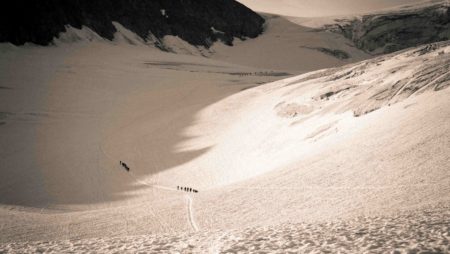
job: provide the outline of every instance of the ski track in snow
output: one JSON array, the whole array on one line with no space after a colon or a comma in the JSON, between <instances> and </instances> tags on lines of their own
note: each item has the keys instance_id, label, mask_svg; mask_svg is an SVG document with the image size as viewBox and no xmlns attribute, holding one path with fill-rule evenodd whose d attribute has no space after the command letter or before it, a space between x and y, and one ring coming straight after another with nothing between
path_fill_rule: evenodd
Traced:
<instances>
[{"instance_id":1,"label":"ski track in snow","mask_svg":"<svg viewBox=\"0 0 450 254\"><path fill-rule=\"evenodd\" d=\"M186 194L187 204L188 202L188 208L189 222L192 228L195 232L199 231L199 230L194 218L192 203L193 203L192 197Z\"/></svg>"},{"instance_id":2,"label":"ski track in snow","mask_svg":"<svg viewBox=\"0 0 450 254\"><path fill-rule=\"evenodd\" d=\"M194 214L192 205L193 201L192 197L186 194L187 206L188 222L191 227L195 232L199 231L199 228L196 223L194 218ZM129 171L127 173L138 183L142 185L150 187L150 188L163 190L170 191L177 191L176 189L171 187L154 184L150 184L144 181L140 180L139 179L133 172ZM164 223L156 217L156 215L153 211L149 210L150 212L155 218L161 226L166 229L171 228L166 224ZM102 153L108 158L113 161L113 156L109 155L103 148L100 144L99 148Z\"/></svg>"},{"instance_id":3,"label":"ski track in snow","mask_svg":"<svg viewBox=\"0 0 450 254\"><path fill-rule=\"evenodd\" d=\"M189 224L193 230L194 232L198 232L199 228L195 222L193 206L193 201L192 197L186 194L185 196L187 201L187 214ZM150 187L150 188L163 190L170 191L177 191L176 189L171 187L154 184L150 184L144 181L138 179L138 178L133 172L129 171L128 173L134 180L140 184ZM162 226L167 229L169 227L160 221L162 220L157 219L156 214L152 211L150 209L150 211ZM112 156L111 156L105 152L101 145L100 149L105 156L112 160Z\"/></svg>"}]
</instances>

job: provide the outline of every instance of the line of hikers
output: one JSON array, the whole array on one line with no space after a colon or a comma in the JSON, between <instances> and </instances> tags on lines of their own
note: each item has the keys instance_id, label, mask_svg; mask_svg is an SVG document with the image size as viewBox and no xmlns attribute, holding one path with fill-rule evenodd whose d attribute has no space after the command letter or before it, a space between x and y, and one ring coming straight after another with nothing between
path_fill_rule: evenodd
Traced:
<instances>
[{"instance_id":1,"label":"line of hikers","mask_svg":"<svg viewBox=\"0 0 450 254\"><path fill-rule=\"evenodd\" d=\"M187 192L191 192L198 193L198 190L188 187L185 187L177 186L177 190L185 191Z\"/></svg>"}]
</instances>

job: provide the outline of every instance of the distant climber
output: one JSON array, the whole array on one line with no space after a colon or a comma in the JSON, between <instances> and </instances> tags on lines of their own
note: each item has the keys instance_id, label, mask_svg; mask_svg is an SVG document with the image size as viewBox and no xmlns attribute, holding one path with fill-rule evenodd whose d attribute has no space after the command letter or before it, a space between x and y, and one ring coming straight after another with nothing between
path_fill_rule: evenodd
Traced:
<instances>
[{"instance_id":1,"label":"distant climber","mask_svg":"<svg viewBox=\"0 0 450 254\"><path fill-rule=\"evenodd\" d=\"M120 160L120 164L126 171L130 171L130 169L126 163L121 161Z\"/></svg>"}]
</instances>

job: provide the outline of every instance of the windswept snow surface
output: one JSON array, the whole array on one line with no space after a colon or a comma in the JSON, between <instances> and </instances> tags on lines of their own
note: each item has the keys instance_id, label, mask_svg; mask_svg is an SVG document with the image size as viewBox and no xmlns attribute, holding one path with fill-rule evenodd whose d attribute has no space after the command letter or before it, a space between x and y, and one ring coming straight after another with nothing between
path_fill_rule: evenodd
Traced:
<instances>
[{"instance_id":1,"label":"windswept snow surface","mask_svg":"<svg viewBox=\"0 0 450 254\"><path fill-rule=\"evenodd\" d=\"M390 217L361 217L351 220L345 221L311 224L305 223L286 224L275 226L237 230L171 234L128 236L124 237L98 238L52 241L27 242L0 244L0 251L8 253L69 253L73 252L124 253L265 253L363 253L450 253L449 242L450 235L448 226L442 226L442 222L450 216L449 207L441 207L426 211L403 213Z\"/></svg>"},{"instance_id":2,"label":"windswept snow surface","mask_svg":"<svg viewBox=\"0 0 450 254\"><path fill-rule=\"evenodd\" d=\"M324 69L277 81L279 71L254 65L243 66L221 60L189 55L169 54L146 46L100 42L80 42L47 48L30 46L17 48L10 45L1 45L0 88L1 195L0 218L0 252L78 252L95 250L101 252L272 252L341 251L346 252L427 251L448 252L449 239L450 171L450 112L449 87L450 42L437 43L336 68ZM176 186L190 186L200 191L194 194L178 190ZM119 164L120 159L132 168L128 173Z\"/></svg>"}]
</instances>

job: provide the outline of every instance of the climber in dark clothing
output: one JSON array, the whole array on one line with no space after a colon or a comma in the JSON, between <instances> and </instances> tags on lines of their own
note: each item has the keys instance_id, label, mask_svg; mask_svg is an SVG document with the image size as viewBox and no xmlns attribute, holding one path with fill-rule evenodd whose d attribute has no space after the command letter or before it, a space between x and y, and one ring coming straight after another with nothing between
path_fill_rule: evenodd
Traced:
<instances>
[{"instance_id":1,"label":"climber in dark clothing","mask_svg":"<svg viewBox=\"0 0 450 254\"><path fill-rule=\"evenodd\" d=\"M130 171L130 169L127 164L121 161L120 162L121 166L127 171Z\"/></svg>"}]
</instances>

